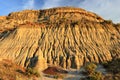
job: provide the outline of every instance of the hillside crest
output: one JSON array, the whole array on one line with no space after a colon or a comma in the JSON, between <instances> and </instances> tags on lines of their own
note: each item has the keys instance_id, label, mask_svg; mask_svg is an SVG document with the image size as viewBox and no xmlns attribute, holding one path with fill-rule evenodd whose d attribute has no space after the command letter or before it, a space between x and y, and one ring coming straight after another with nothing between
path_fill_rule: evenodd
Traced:
<instances>
[{"instance_id":1,"label":"hillside crest","mask_svg":"<svg viewBox=\"0 0 120 80\"><path fill-rule=\"evenodd\" d=\"M24 67L29 67L36 68L39 70L43 70L47 67L48 63L50 65L60 66L67 69L74 68L78 69L82 66L87 64L89 62L101 63L102 62L111 61L109 60L120 58L120 25L113 24L111 21L108 21L103 19L94 13L78 8L68 7L59 7L61 8L56 8L41 10L25 10L23 11L10 13L8 16L0 18L0 32L0 57L6 59L10 59L17 63L18 64Z\"/></svg>"}]
</instances>

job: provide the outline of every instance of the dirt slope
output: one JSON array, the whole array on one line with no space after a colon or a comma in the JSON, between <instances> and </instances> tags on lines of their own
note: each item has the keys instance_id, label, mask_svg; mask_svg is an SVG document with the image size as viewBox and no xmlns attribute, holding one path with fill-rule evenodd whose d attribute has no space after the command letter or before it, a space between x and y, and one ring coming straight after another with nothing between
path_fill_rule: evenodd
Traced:
<instances>
[{"instance_id":1,"label":"dirt slope","mask_svg":"<svg viewBox=\"0 0 120 80\"><path fill-rule=\"evenodd\" d=\"M88 62L94 62L98 63L108 61L116 58L120 58L120 25L113 24L111 21L108 21L103 19L97 15L91 12L86 11L82 9L69 7L63 7L59 8L55 8L51 9L34 11L35 10L27 10L19 12L15 12L10 14L6 17L0 19L0 26L1 24L0 31L1 29L0 38L0 59L4 59L8 58L16 62L16 63L25 67L34 67L38 69L39 70L43 70L47 68L47 64L55 65L57 66L61 66L64 68L74 68L78 69L83 65L84 65Z\"/></svg>"}]
</instances>

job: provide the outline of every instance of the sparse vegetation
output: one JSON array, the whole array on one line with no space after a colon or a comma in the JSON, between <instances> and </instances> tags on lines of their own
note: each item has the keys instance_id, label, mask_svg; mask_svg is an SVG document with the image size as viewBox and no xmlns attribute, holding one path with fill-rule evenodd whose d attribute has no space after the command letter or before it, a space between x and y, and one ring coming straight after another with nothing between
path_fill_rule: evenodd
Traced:
<instances>
[{"instance_id":1,"label":"sparse vegetation","mask_svg":"<svg viewBox=\"0 0 120 80\"><path fill-rule=\"evenodd\" d=\"M18 65L17 65L13 62L11 60L3 59L4 60L0 61L0 80L9 80L7 79L12 80L28 80L28 78L25 74L24 76L25 69L22 67Z\"/></svg>"},{"instance_id":2,"label":"sparse vegetation","mask_svg":"<svg viewBox=\"0 0 120 80\"><path fill-rule=\"evenodd\" d=\"M89 63L89 64L84 67L86 68L84 68L86 72L88 77L81 79L84 80L119 80L120 78L120 59L116 59L108 62L103 63L104 68L108 71L107 72L104 76L101 72L97 71L96 70L97 66L93 63Z\"/></svg>"},{"instance_id":3,"label":"sparse vegetation","mask_svg":"<svg viewBox=\"0 0 120 80\"><path fill-rule=\"evenodd\" d=\"M113 74L113 78L117 78L115 79L120 78L120 59L115 59L117 60L110 61L106 63L103 63L104 68L106 68L106 69L109 73Z\"/></svg>"},{"instance_id":4,"label":"sparse vegetation","mask_svg":"<svg viewBox=\"0 0 120 80\"><path fill-rule=\"evenodd\" d=\"M95 69L98 67L93 63L89 63L89 64L85 66L85 69L88 74L91 74L95 72Z\"/></svg>"},{"instance_id":5,"label":"sparse vegetation","mask_svg":"<svg viewBox=\"0 0 120 80\"><path fill-rule=\"evenodd\" d=\"M112 20L104 20L105 23L110 23L108 24L112 23L111 24L113 23Z\"/></svg>"},{"instance_id":6,"label":"sparse vegetation","mask_svg":"<svg viewBox=\"0 0 120 80\"><path fill-rule=\"evenodd\" d=\"M52 74L47 74L44 76L57 79L61 79L65 78L65 75L61 74L51 75Z\"/></svg>"},{"instance_id":7,"label":"sparse vegetation","mask_svg":"<svg viewBox=\"0 0 120 80\"><path fill-rule=\"evenodd\" d=\"M58 79L62 79L66 76L62 74L58 74L56 75Z\"/></svg>"},{"instance_id":8,"label":"sparse vegetation","mask_svg":"<svg viewBox=\"0 0 120 80\"><path fill-rule=\"evenodd\" d=\"M30 76L31 75L35 75L36 77L40 77L40 73L39 75L38 71L34 70L36 69L31 68L27 68L26 71L26 75Z\"/></svg>"},{"instance_id":9,"label":"sparse vegetation","mask_svg":"<svg viewBox=\"0 0 120 80\"><path fill-rule=\"evenodd\" d=\"M120 54L118 53L120 52L119 43L120 24L113 24L112 20L105 20L95 14L94 13L85 11L86 10L72 8L68 8L62 7L64 8L58 8L43 10L27 10L19 12L12 13L0 20L0 37L1 41L0 43L1 55L0 53L1 58L9 58L14 60L18 65L13 64L8 61L4 64L0 65L0 77L1 79L5 79L10 78L11 80L15 80L20 78L24 78L27 80L26 78L31 77L36 77L34 78L40 77L40 75L38 71L33 68L27 68L27 69L23 68L24 67L30 66L31 67L35 67L42 70L45 69L51 65L57 66L70 69L72 68L76 68L78 69L82 66L88 61L92 61L96 62L96 63L118 58ZM120 78L120 60L112 62L105 63L103 64L105 68L106 68L110 75L104 76L103 76L102 72L95 71L97 67L94 63L90 63L85 66L85 76L87 76L86 80L103 80L101 79L107 80L109 76L109 80L119 80ZM45 71L48 77L51 76L56 79L62 78L62 79L66 76L62 74L70 74L65 70L59 69L55 67ZM20 64L22 66L23 69L20 68ZM3 75L8 77L3 78ZM74 70L73 73L74 75Z\"/></svg>"},{"instance_id":10,"label":"sparse vegetation","mask_svg":"<svg viewBox=\"0 0 120 80\"><path fill-rule=\"evenodd\" d=\"M81 79L84 80L103 80L104 77L101 72L97 71L96 72L97 65L94 64L94 63L90 63L86 65L84 69L85 69L85 73L86 72L88 77Z\"/></svg>"},{"instance_id":11,"label":"sparse vegetation","mask_svg":"<svg viewBox=\"0 0 120 80\"><path fill-rule=\"evenodd\" d=\"M118 59L104 63L103 64L104 67L110 72L114 74L120 73L120 59Z\"/></svg>"},{"instance_id":12,"label":"sparse vegetation","mask_svg":"<svg viewBox=\"0 0 120 80\"><path fill-rule=\"evenodd\" d=\"M101 72L96 71L94 72L88 76L89 80L103 80L103 76Z\"/></svg>"}]
</instances>

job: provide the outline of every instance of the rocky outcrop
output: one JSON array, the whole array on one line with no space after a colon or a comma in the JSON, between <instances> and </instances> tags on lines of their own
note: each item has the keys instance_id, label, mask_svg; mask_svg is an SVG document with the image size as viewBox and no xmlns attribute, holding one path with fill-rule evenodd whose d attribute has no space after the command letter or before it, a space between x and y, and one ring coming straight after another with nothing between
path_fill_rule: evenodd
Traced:
<instances>
[{"instance_id":1,"label":"rocky outcrop","mask_svg":"<svg viewBox=\"0 0 120 80\"><path fill-rule=\"evenodd\" d=\"M89 12L83 9L71 7L58 7L60 8L55 8L43 10L40 11L40 15L41 13L40 17L44 17L43 16L48 18L46 19L50 18L52 21L52 19L56 20L56 18L60 18L58 19L63 18L65 18L63 19L67 18L71 19L69 18L76 20L81 20L83 18L93 21L100 22L104 21L103 20L101 17L91 12Z\"/></svg>"},{"instance_id":2,"label":"rocky outcrop","mask_svg":"<svg viewBox=\"0 0 120 80\"><path fill-rule=\"evenodd\" d=\"M21 22L21 24L27 21L32 22L37 21L38 17L38 16L40 13L40 11L38 10L24 10L20 12L13 12L9 14L7 18L9 19L13 19L19 23Z\"/></svg>"},{"instance_id":3,"label":"rocky outcrop","mask_svg":"<svg viewBox=\"0 0 120 80\"><path fill-rule=\"evenodd\" d=\"M52 9L36 11L33 11L34 16L33 16L33 20L29 20L32 19L32 15L31 17L28 16L29 12L31 14L33 14L28 11L28 13L25 13L27 17L23 17L22 21L23 20L28 20L27 22L20 23L14 24L15 27L9 29L5 29L0 35L0 57L3 58L7 58L12 60L16 62L16 63L25 67L32 67L38 70L42 70L46 68L47 68L47 64L52 65L60 66L64 68L74 68L78 69L82 66L86 64L88 62L94 62L99 63L112 60L113 59L120 58L120 30L120 26L116 25L111 22L105 20L94 14L95 13L86 12L85 10L73 8L54 8L52 11ZM7 17L11 17L8 19L8 21L13 19L15 22L19 21L19 17L17 13L21 13L23 12L18 12L14 14L17 16L15 18L13 14L11 14ZM20 16L25 16L21 14ZM99 20L97 17L101 18ZM93 16L95 17L90 17Z\"/></svg>"},{"instance_id":4,"label":"rocky outcrop","mask_svg":"<svg viewBox=\"0 0 120 80\"><path fill-rule=\"evenodd\" d=\"M78 8L70 7L61 7L59 8L54 8L42 10L25 10L18 12L13 12L11 13L7 16L1 16L0 19L0 23L1 27L0 28L0 32L2 32L7 29L14 28L14 27L20 25L18 24L23 24L27 22L41 22L41 23L45 22L54 23L62 21L80 21L82 19L86 19L90 21L103 22L104 20L99 16L94 13L86 11L86 10Z\"/></svg>"}]
</instances>

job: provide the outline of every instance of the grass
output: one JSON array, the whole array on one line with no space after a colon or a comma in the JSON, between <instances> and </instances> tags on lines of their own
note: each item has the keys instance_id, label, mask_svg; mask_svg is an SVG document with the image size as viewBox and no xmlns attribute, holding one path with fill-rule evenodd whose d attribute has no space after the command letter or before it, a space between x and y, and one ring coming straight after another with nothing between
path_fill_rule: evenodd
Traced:
<instances>
[{"instance_id":1,"label":"grass","mask_svg":"<svg viewBox=\"0 0 120 80\"><path fill-rule=\"evenodd\" d=\"M33 75L27 76L25 75L26 71L25 68L21 67L22 66L17 65L11 61L6 59L1 61L0 62L0 80L9 80L7 79L12 80L27 80L32 79L33 80L35 78L37 77L31 76ZM37 75L36 72L35 75Z\"/></svg>"},{"instance_id":2,"label":"grass","mask_svg":"<svg viewBox=\"0 0 120 80\"><path fill-rule=\"evenodd\" d=\"M4 59L5 60L0 61L0 80L4 80L8 79L13 80L19 80L15 78L17 77L15 76L23 78L23 80L25 80L26 79L27 80L27 78L24 74L18 72L17 70L21 70L23 72L26 70L20 66L17 65L12 62L12 61Z\"/></svg>"}]
</instances>

